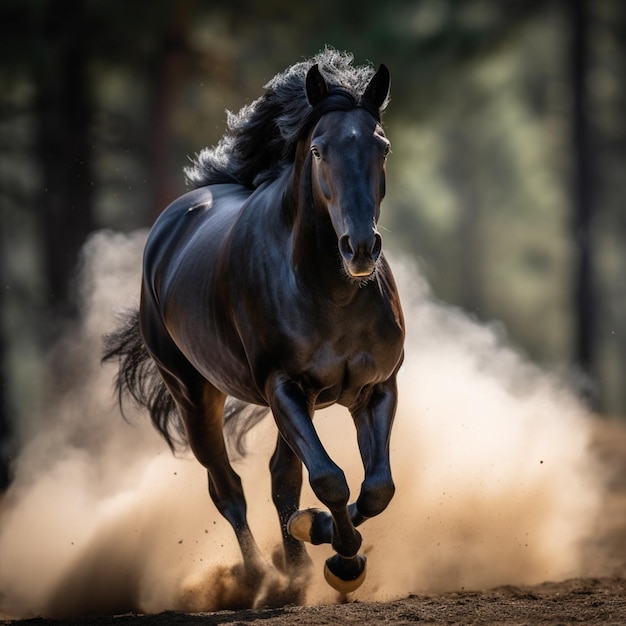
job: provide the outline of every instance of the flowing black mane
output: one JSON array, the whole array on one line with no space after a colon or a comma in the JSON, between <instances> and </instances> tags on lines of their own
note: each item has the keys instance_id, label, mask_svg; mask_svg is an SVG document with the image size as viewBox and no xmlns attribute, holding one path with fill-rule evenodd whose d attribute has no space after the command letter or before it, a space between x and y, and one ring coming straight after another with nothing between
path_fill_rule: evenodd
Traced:
<instances>
[{"instance_id":1,"label":"flowing black mane","mask_svg":"<svg viewBox=\"0 0 626 626\"><path fill-rule=\"evenodd\" d=\"M352 66L353 55L326 48L313 58L294 65L265 84L265 93L249 105L245 106L236 114L228 111L228 131L215 147L203 149L186 171L188 183L193 187L222 183L236 183L252 188L269 179L276 178L285 166L293 162L296 144L322 115L331 110L348 110L364 105L377 119L386 105L375 111L361 97L374 72L374 68L368 65L356 67ZM329 87L328 96L314 107L308 102L305 89L305 82L308 69L317 64Z\"/></svg>"}]
</instances>

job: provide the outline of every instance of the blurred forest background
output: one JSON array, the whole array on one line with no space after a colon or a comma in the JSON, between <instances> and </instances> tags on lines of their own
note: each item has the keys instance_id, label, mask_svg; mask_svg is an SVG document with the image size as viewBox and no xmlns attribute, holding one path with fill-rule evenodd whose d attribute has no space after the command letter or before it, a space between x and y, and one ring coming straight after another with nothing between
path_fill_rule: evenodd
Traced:
<instances>
[{"instance_id":1,"label":"blurred forest background","mask_svg":"<svg viewBox=\"0 0 626 626\"><path fill-rule=\"evenodd\" d=\"M279 71L328 45L354 52L356 62L387 63L392 74L392 101L384 121L393 146L382 223L386 248L415 258L437 297L464 309L481 321L501 323L511 341L537 362L570 378L596 410L612 418L626 415L626 335L624 329L626 298L626 4L621 0L320 0L298 3L291 0L133 0L0 0L0 444L0 484L9 480L9 457L17 450L22 423L64 385L63 362L49 363L49 348L78 314L72 287L82 244L93 230L129 231L149 226L161 210L185 189L182 169L190 155L217 141L225 129L225 109L236 110L261 94L263 85Z\"/></svg>"}]
</instances>

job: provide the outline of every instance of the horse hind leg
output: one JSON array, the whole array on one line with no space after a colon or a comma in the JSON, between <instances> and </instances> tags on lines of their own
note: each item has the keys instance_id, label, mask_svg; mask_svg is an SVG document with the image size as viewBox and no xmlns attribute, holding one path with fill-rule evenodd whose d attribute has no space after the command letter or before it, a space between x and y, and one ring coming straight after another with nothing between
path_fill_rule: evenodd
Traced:
<instances>
[{"instance_id":1,"label":"horse hind leg","mask_svg":"<svg viewBox=\"0 0 626 626\"><path fill-rule=\"evenodd\" d=\"M309 571L312 563L301 540L290 533L289 522L293 515L298 511L302 484L302 463L279 433L275 450L270 461L270 467L272 482L272 498L278 514L283 542L284 563L278 565L289 575L297 579L301 574Z\"/></svg>"},{"instance_id":2,"label":"horse hind leg","mask_svg":"<svg viewBox=\"0 0 626 626\"><path fill-rule=\"evenodd\" d=\"M207 469L209 494L219 512L231 525L235 533L243 557L245 580L248 586L257 587L265 577L267 566L253 536L247 521L247 507L241 480L229 462L222 427L225 396L194 371L193 375L186 376L186 382L183 389L179 380L163 369L161 373L181 412L189 445L195 457Z\"/></svg>"}]
</instances>

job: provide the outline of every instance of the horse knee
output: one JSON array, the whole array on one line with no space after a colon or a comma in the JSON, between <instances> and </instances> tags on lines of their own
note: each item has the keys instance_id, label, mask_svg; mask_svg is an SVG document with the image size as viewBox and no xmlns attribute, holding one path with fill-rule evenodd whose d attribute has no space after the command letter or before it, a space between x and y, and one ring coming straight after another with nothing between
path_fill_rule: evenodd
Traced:
<instances>
[{"instance_id":1,"label":"horse knee","mask_svg":"<svg viewBox=\"0 0 626 626\"><path fill-rule=\"evenodd\" d=\"M362 486L361 492L356 504L359 512L363 515L368 518L376 516L385 510L392 498L395 492L395 486L390 477L381 481L365 481Z\"/></svg>"},{"instance_id":2,"label":"horse knee","mask_svg":"<svg viewBox=\"0 0 626 626\"><path fill-rule=\"evenodd\" d=\"M344 472L338 467L319 472L309 474L309 482L315 494L325 506L332 510L337 508L346 506L350 495L349 489Z\"/></svg>"}]
</instances>

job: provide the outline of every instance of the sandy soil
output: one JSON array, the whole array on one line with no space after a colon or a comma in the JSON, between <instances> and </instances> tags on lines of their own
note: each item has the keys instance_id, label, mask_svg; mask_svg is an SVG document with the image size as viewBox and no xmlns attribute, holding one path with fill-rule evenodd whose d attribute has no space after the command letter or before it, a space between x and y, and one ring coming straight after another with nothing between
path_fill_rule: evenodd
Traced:
<instances>
[{"instance_id":1,"label":"sandy soil","mask_svg":"<svg viewBox=\"0 0 626 626\"><path fill-rule=\"evenodd\" d=\"M105 616L67 620L50 620L36 619L0 623L24 625L28 624L65 626L71 624L81 624L94 626L140 624L144 626L174 624L188 625L203 624L218 624L224 626L260 625L269 626L324 624L406 624L419 623L425 626L438 624L508 625L539 624L550 626L569 624L583 624L622 625L626 623L626 581L622 578L576 579L558 583L547 583L532 587L502 587L486 591L464 591L434 596L411 595L407 598L387 603L351 603L313 607L290 606L277 609L234 611L192 614L169 612L153 615L133 615Z\"/></svg>"}]
</instances>

